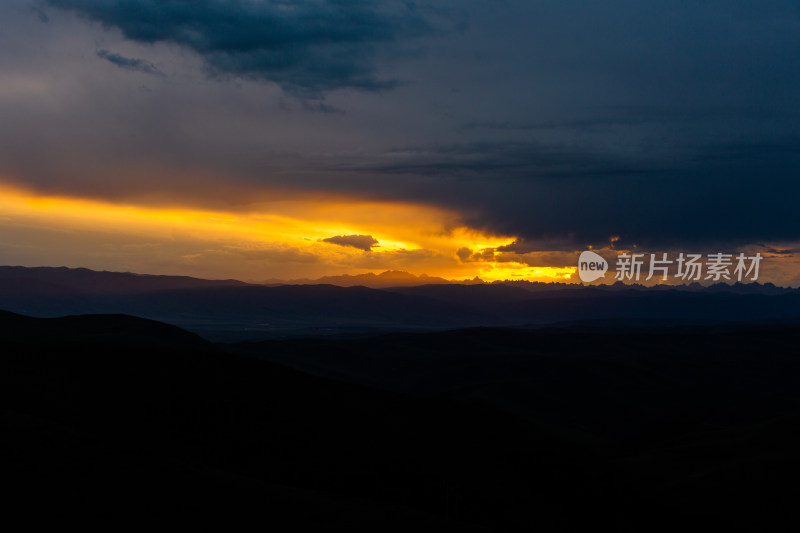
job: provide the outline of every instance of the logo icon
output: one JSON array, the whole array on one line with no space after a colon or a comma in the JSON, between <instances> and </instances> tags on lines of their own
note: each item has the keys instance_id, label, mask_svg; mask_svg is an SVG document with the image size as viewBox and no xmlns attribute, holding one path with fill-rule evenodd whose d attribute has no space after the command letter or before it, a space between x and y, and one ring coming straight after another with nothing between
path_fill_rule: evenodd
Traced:
<instances>
[{"instance_id":1,"label":"logo icon","mask_svg":"<svg viewBox=\"0 0 800 533\"><path fill-rule=\"evenodd\" d=\"M580 254L579 260L578 271L581 281L588 283L592 282L604 276L608 269L608 263L602 256L592 251L585 251Z\"/></svg>"}]
</instances>

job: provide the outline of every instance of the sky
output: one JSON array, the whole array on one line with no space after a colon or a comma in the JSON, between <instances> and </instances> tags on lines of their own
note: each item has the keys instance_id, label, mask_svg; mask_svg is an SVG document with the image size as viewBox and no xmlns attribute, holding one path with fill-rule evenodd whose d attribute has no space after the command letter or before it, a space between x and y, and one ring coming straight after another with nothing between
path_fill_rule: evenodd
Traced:
<instances>
[{"instance_id":1,"label":"sky","mask_svg":"<svg viewBox=\"0 0 800 533\"><path fill-rule=\"evenodd\" d=\"M457 279L574 281L578 254L590 248L610 257L625 251L648 253L761 253L764 257L761 281L800 286L800 3L793 1L589 1L145 0L6 0L0 8L0 264L74 267L245 280L284 279L398 270Z\"/></svg>"}]
</instances>

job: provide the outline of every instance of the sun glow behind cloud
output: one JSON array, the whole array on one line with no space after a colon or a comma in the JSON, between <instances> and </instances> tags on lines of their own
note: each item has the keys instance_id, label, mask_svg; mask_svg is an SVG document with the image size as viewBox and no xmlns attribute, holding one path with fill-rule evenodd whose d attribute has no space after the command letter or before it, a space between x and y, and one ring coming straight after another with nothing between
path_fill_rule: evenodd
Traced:
<instances>
[{"instance_id":1,"label":"sun glow behind cloud","mask_svg":"<svg viewBox=\"0 0 800 533\"><path fill-rule=\"evenodd\" d=\"M256 204L241 212L204 210L181 207L154 207L57 196L48 196L4 186L0 190L0 225L3 235L0 244L5 264L86 266L93 268L214 277L233 277L255 280L274 278L287 279L349 273L381 272L390 269L450 278L527 279L546 281L567 281L574 268L537 267L511 262L498 263L491 261L464 263L457 258L456 250L465 247L478 251L509 244L515 237L486 235L458 224L457 214L422 205L338 200L328 202L295 200ZM369 251L322 241L340 235L369 235L379 242Z\"/></svg>"}]
</instances>

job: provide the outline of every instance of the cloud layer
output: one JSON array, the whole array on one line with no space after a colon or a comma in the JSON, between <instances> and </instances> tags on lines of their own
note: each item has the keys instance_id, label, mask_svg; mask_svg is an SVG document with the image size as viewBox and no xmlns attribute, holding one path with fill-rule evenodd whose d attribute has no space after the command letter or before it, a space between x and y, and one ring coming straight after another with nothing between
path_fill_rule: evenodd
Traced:
<instances>
[{"instance_id":1,"label":"cloud layer","mask_svg":"<svg viewBox=\"0 0 800 533\"><path fill-rule=\"evenodd\" d=\"M202 58L209 73L216 76L234 76L275 82L288 91L309 96L318 96L330 90L349 88L373 91L393 87L398 80L379 78L375 61L377 48L384 44L412 38L425 32L428 27L409 2L354 0L348 1L326 0L282 1L214 0L46 0L50 6L71 11L111 28L119 29L126 38L141 43L169 43L193 51Z\"/></svg>"},{"instance_id":2,"label":"cloud layer","mask_svg":"<svg viewBox=\"0 0 800 533\"><path fill-rule=\"evenodd\" d=\"M554 254L607 245L613 235L621 248L637 245L655 251L684 247L710 250L800 242L800 129L800 68L800 6L795 2L662 2L657 5L621 0L599 3L560 1L446 2L303 1L47 0L34 12L25 0L13 0L0 6L0 17L7 23L0 45L0 180L51 194L248 212L257 202L299 198L322 202L352 199L427 205L453 215L444 226L468 225L483 234L516 237L515 249L497 250L497 257L535 257L559 264L567 259ZM357 227L339 226L324 235L374 232L384 244L390 241L368 224ZM307 100L323 98L340 113L317 113ZM468 261L489 246L469 246Z\"/></svg>"},{"instance_id":3,"label":"cloud layer","mask_svg":"<svg viewBox=\"0 0 800 533\"><path fill-rule=\"evenodd\" d=\"M97 50L97 56L108 61L113 64L121 68L148 74L163 76L156 66L149 62L142 59L125 57L117 53L114 53L104 49Z\"/></svg>"},{"instance_id":4,"label":"cloud layer","mask_svg":"<svg viewBox=\"0 0 800 533\"><path fill-rule=\"evenodd\" d=\"M347 246L366 251L371 251L372 247L379 245L379 241L370 235L340 235L332 237L321 239L325 242L342 246Z\"/></svg>"}]
</instances>

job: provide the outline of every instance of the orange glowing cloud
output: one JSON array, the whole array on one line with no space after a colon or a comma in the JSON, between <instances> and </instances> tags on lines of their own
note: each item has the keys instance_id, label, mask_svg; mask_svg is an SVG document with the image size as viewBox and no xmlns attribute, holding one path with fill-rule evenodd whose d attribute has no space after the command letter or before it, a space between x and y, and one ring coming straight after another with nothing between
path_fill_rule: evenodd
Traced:
<instances>
[{"instance_id":1,"label":"orange glowing cloud","mask_svg":"<svg viewBox=\"0 0 800 533\"><path fill-rule=\"evenodd\" d=\"M390 269L454 278L568 280L575 268L534 267L523 263L463 263L456 254L458 249L491 250L514 241L514 236L490 236L458 224L457 214L427 206L412 204L333 200L328 202L295 200L253 204L246 211L231 212L172 207L150 207L65 197L47 196L5 186L0 189L0 222L4 235L4 263L34 265L53 264L117 270L250 279L313 277L346 273L380 272ZM341 246L341 237L365 236L371 239L370 246Z\"/></svg>"},{"instance_id":2,"label":"orange glowing cloud","mask_svg":"<svg viewBox=\"0 0 800 533\"><path fill-rule=\"evenodd\" d=\"M17 188L0 185L0 264L67 266L161 274L177 274L211 278L235 278L249 280L313 278L330 275L376 273L394 269L452 279L480 278L485 281L514 280L578 282L575 266L576 251L511 251L515 236L490 235L461 225L458 214L426 205L396 202L373 202L336 198L325 201L317 198L254 203L246 209L231 211L116 203L61 196L48 196ZM779 243L772 252L760 245L765 259L762 280L793 286L800 283L793 243ZM610 248L604 252L614 255L618 250Z\"/></svg>"}]
</instances>

